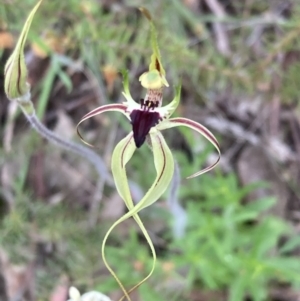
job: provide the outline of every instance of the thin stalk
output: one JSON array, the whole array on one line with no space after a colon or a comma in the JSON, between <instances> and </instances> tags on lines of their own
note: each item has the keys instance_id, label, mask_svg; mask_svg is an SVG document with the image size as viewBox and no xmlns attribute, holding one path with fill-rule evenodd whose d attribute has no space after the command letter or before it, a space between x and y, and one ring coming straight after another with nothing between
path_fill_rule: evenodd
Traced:
<instances>
[{"instance_id":1,"label":"thin stalk","mask_svg":"<svg viewBox=\"0 0 300 301\"><path fill-rule=\"evenodd\" d=\"M42 137L46 139L50 142L64 149L72 152L79 155L84 158L88 160L94 167L101 178L104 178L107 183L112 186L114 185L113 180L107 169L105 164L100 156L95 152L93 150L75 142L68 140L62 137L50 130L41 123L36 114L31 100L30 91L27 94L19 98L15 99L21 108L25 116L31 125Z\"/></svg>"}]
</instances>

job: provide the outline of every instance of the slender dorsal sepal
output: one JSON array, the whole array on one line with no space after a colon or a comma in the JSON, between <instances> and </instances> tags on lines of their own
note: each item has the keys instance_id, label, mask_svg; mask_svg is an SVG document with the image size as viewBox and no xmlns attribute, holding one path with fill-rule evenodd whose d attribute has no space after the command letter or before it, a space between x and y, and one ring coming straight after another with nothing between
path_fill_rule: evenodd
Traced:
<instances>
[{"instance_id":1,"label":"slender dorsal sepal","mask_svg":"<svg viewBox=\"0 0 300 301\"><path fill-rule=\"evenodd\" d=\"M152 20L150 12L145 8L141 7L140 10L143 14L150 22L151 34L151 44L153 53L152 53L149 67L149 71L141 75L139 79L143 87L147 89L159 89L165 86L169 87L169 85L165 77L165 71L162 65L160 53L157 41L157 34L156 29Z\"/></svg>"},{"instance_id":2,"label":"slender dorsal sepal","mask_svg":"<svg viewBox=\"0 0 300 301\"><path fill-rule=\"evenodd\" d=\"M34 16L42 1L40 0L32 10L29 15L26 21L16 46L12 54L8 60L5 67L5 93L9 99L15 99L25 96L29 91L29 86L26 81L27 77L27 68L25 63L24 52L24 48L27 36Z\"/></svg>"},{"instance_id":3,"label":"slender dorsal sepal","mask_svg":"<svg viewBox=\"0 0 300 301\"><path fill-rule=\"evenodd\" d=\"M164 122L159 124L156 128L157 130L161 131L167 129L168 129L179 126L184 126L194 130L199 133L204 137L214 146L218 153L218 156L215 162L209 166L195 173L188 177L186 178L193 178L205 173L211 170L219 163L221 156L220 146L216 138L206 127L201 124L189 119L180 117L176 117L178 118L173 118L169 119Z\"/></svg>"},{"instance_id":4,"label":"slender dorsal sepal","mask_svg":"<svg viewBox=\"0 0 300 301\"><path fill-rule=\"evenodd\" d=\"M123 94L126 98L127 99L129 98L133 100L131 96L130 89L129 90L129 85L128 70L124 69L121 69L120 71L122 75L123 79L123 88L124 90Z\"/></svg>"},{"instance_id":5,"label":"slender dorsal sepal","mask_svg":"<svg viewBox=\"0 0 300 301\"><path fill-rule=\"evenodd\" d=\"M163 107L160 108L161 114L167 118L168 118L174 113L178 106L180 101L181 93L181 84L177 86L176 87L175 92L175 96L173 100L167 105Z\"/></svg>"},{"instance_id":6,"label":"slender dorsal sepal","mask_svg":"<svg viewBox=\"0 0 300 301\"><path fill-rule=\"evenodd\" d=\"M133 107L137 106L137 104L132 97L130 91L129 86L129 82L128 71L125 69L123 69L119 72L121 72L123 79L123 86L124 92L122 92L122 93L126 99L127 100L126 104L131 106Z\"/></svg>"},{"instance_id":7,"label":"slender dorsal sepal","mask_svg":"<svg viewBox=\"0 0 300 301\"><path fill-rule=\"evenodd\" d=\"M120 71L122 75L123 79L123 83L124 93L129 95L131 96L129 88L129 84L128 71L127 69L121 69Z\"/></svg>"}]
</instances>

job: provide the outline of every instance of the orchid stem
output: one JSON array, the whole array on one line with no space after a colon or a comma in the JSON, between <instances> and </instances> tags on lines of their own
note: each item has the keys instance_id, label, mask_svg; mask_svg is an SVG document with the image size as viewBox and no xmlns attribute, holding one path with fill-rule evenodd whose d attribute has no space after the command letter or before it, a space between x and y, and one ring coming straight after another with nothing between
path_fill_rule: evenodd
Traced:
<instances>
[{"instance_id":1,"label":"orchid stem","mask_svg":"<svg viewBox=\"0 0 300 301\"><path fill-rule=\"evenodd\" d=\"M111 176L108 172L104 162L101 157L92 150L82 145L72 141L66 139L62 137L50 130L41 123L36 114L31 98L29 90L26 94L21 97L15 99L11 99L12 101L16 101L21 108L25 116L32 126L42 137L46 139L50 142L64 149L72 152L81 156L89 161L93 165L100 177L105 179L108 184L115 185Z\"/></svg>"}]
</instances>

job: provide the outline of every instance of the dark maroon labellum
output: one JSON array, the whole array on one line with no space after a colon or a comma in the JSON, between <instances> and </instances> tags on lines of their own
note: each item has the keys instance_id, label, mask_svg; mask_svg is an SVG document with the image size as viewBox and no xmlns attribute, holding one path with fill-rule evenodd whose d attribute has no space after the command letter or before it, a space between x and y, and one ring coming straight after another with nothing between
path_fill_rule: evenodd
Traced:
<instances>
[{"instance_id":1,"label":"dark maroon labellum","mask_svg":"<svg viewBox=\"0 0 300 301\"><path fill-rule=\"evenodd\" d=\"M136 147L138 148L142 146L145 141L147 135L152 127L158 124L160 117L159 113L147 110L146 111L142 110L133 110L130 116L133 129L133 135Z\"/></svg>"}]
</instances>

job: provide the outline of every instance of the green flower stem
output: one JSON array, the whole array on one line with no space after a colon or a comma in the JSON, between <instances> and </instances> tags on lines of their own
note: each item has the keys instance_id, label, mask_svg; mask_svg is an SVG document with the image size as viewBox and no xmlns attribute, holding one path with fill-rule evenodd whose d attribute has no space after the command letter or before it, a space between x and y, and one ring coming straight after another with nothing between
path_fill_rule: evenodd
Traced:
<instances>
[{"instance_id":1,"label":"green flower stem","mask_svg":"<svg viewBox=\"0 0 300 301\"><path fill-rule=\"evenodd\" d=\"M29 30L35 14L42 2L42 0L40 0L31 11L24 25L18 41L14 50L7 62L5 68L5 84L4 86L7 97L12 101L17 102L27 119L35 130L43 137L47 139L48 141L57 145L66 150L73 152L90 161L97 171L102 181L103 178L103 184L98 187L100 191L105 182L114 187L114 182L110 174L107 170L106 166L101 157L96 154L93 150L75 142L66 140L44 126L39 120L32 102L31 100L30 87L27 81L27 76L28 72L25 60L24 49ZM53 69L49 80L53 81ZM54 68L57 68L57 62L55 61Z\"/></svg>"},{"instance_id":2,"label":"green flower stem","mask_svg":"<svg viewBox=\"0 0 300 301\"><path fill-rule=\"evenodd\" d=\"M13 101L17 101L25 116L32 126L42 137L46 139L50 142L57 145L62 148L77 154L86 159L94 166L98 173L100 177L105 179L109 185L113 186L114 184L113 180L107 169L105 164L99 155L98 155L91 149L75 142L69 141L50 130L41 123L36 114L33 104L31 100L30 92L28 91L24 96L14 99L10 99Z\"/></svg>"}]
</instances>

